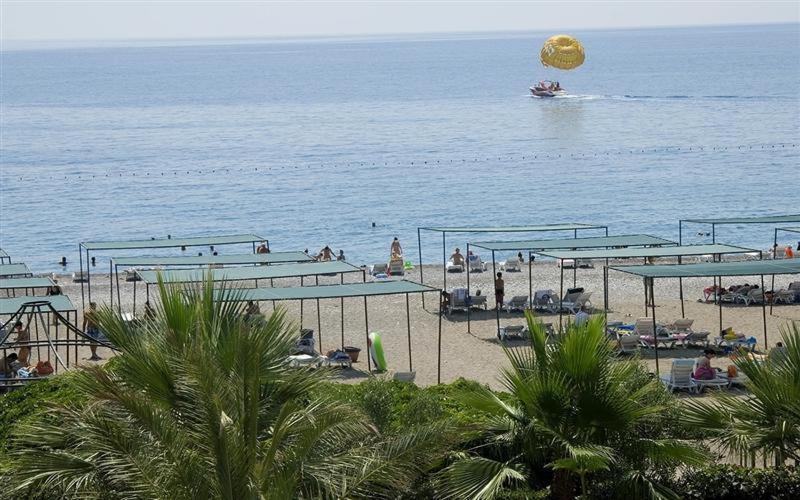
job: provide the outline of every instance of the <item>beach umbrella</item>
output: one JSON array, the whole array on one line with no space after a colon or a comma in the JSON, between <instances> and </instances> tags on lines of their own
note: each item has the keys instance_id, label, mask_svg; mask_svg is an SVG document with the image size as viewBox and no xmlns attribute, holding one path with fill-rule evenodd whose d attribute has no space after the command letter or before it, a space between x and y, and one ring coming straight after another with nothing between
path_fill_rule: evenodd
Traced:
<instances>
[{"instance_id":1,"label":"beach umbrella","mask_svg":"<svg viewBox=\"0 0 800 500\"><path fill-rule=\"evenodd\" d=\"M543 65L565 70L570 70L578 67L584 62L585 58L584 48L578 40L571 36L562 34L553 36L546 40L540 52L540 59Z\"/></svg>"}]
</instances>

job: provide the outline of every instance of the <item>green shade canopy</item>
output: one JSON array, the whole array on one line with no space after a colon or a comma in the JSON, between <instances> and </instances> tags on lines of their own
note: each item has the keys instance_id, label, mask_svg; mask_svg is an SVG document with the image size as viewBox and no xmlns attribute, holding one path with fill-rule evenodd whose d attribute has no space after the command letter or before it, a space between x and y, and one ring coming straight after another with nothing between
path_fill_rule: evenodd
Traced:
<instances>
[{"instance_id":1,"label":"green shade canopy","mask_svg":"<svg viewBox=\"0 0 800 500\"><path fill-rule=\"evenodd\" d=\"M747 217L710 218L684 219L680 222L685 222L709 224L721 225L724 224L772 224L785 223L800 222L800 214L795 214L793 215L777 215L769 216Z\"/></svg>"},{"instance_id":2,"label":"green shade canopy","mask_svg":"<svg viewBox=\"0 0 800 500\"><path fill-rule=\"evenodd\" d=\"M800 259L782 259L780 260L761 260L715 263L706 263L673 265L612 266L611 269L648 278L676 278L746 276L792 274L800 274Z\"/></svg>"},{"instance_id":3,"label":"green shade canopy","mask_svg":"<svg viewBox=\"0 0 800 500\"><path fill-rule=\"evenodd\" d=\"M412 282L403 280L401 281L387 281L347 284L299 287L271 288L233 289L231 292L237 301L253 301L319 299L377 296L411 293L437 292L441 290Z\"/></svg>"},{"instance_id":4,"label":"green shade canopy","mask_svg":"<svg viewBox=\"0 0 800 500\"><path fill-rule=\"evenodd\" d=\"M0 265L0 277L23 276L29 276L32 274L30 270L26 264L22 263L17 263L13 264L4 264Z\"/></svg>"},{"instance_id":5,"label":"green shade canopy","mask_svg":"<svg viewBox=\"0 0 800 500\"><path fill-rule=\"evenodd\" d=\"M675 242L653 236L641 234L627 235L600 237L555 239L545 240L507 241L469 243L470 246L493 251L539 251L563 249L592 248L619 247L654 245L678 245Z\"/></svg>"},{"instance_id":6,"label":"green shade canopy","mask_svg":"<svg viewBox=\"0 0 800 500\"><path fill-rule=\"evenodd\" d=\"M231 264L271 264L297 262L312 262L313 258L303 252L277 252L262 254L253 253L249 254L228 255L178 256L124 257L112 258L113 265L130 267L139 266L185 266L218 264L222 265Z\"/></svg>"},{"instance_id":7,"label":"green shade canopy","mask_svg":"<svg viewBox=\"0 0 800 500\"><path fill-rule=\"evenodd\" d=\"M670 257L746 253L760 253L756 250L723 244L709 244L705 245L692 245L661 247L633 248L621 248L586 250L581 251L563 250L536 252L537 254L558 259L618 259L644 257Z\"/></svg>"},{"instance_id":8,"label":"green shade canopy","mask_svg":"<svg viewBox=\"0 0 800 500\"><path fill-rule=\"evenodd\" d=\"M777 230L775 231L782 231L789 232L800 233L800 227L779 227L775 229Z\"/></svg>"},{"instance_id":9,"label":"green shade canopy","mask_svg":"<svg viewBox=\"0 0 800 500\"><path fill-rule=\"evenodd\" d=\"M45 288L56 285L55 284L50 277L32 277L30 278L20 278L0 279L0 289L10 290L17 289L40 288Z\"/></svg>"},{"instance_id":10,"label":"green shade canopy","mask_svg":"<svg viewBox=\"0 0 800 500\"><path fill-rule=\"evenodd\" d=\"M15 313L25 304L31 302L49 302L57 312L72 312L77 310L68 297L64 295L58 295L56 296L25 296L10 298L0 299L0 315L11 315Z\"/></svg>"},{"instance_id":11,"label":"green shade canopy","mask_svg":"<svg viewBox=\"0 0 800 500\"><path fill-rule=\"evenodd\" d=\"M336 274L354 272L362 272L361 268L339 261L315 262L293 264L285 264L269 266L259 266L237 267L210 270L206 269L167 270L159 271L138 271L137 273L146 284L157 283L159 273L165 282L179 283L202 282L206 281L211 273L212 281L226 281L249 280L311 276L326 274Z\"/></svg>"},{"instance_id":12,"label":"green shade canopy","mask_svg":"<svg viewBox=\"0 0 800 500\"><path fill-rule=\"evenodd\" d=\"M0 258L6 259L4 258L9 258L9 256L6 251L1 248L0 249Z\"/></svg>"},{"instance_id":13,"label":"green shade canopy","mask_svg":"<svg viewBox=\"0 0 800 500\"><path fill-rule=\"evenodd\" d=\"M228 235L182 238L158 239L148 239L120 241L84 242L80 245L89 250L109 250L132 249L174 248L179 247L222 245L251 243L255 242L266 241L265 238L254 234L240 234L238 235Z\"/></svg>"},{"instance_id":14,"label":"green shade canopy","mask_svg":"<svg viewBox=\"0 0 800 500\"><path fill-rule=\"evenodd\" d=\"M562 224L553 224L522 226L508 226L486 227L421 227L418 229L440 232L465 232L470 233L495 232L499 233L508 232L536 232L577 230L592 229L605 229L606 226L595 225L579 223L564 223Z\"/></svg>"}]
</instances>

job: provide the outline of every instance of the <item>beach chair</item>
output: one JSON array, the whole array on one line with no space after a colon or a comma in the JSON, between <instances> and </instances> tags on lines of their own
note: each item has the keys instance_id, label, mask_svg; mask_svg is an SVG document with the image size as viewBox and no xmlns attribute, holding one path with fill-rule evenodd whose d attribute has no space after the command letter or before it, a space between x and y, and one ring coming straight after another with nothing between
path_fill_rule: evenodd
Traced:
<instances>
[{"instance_id":1,"label":"beach chair","mask_svg":"<svg viewBox=\"0 0 800 500\"><path fill-rule=\"evenodd\" d=\"M687 348L691 346L700 347L706 349L709 347L710 343L709 338L710 332L706 331L702 332L689 331L686 335L681 341L684 348Z\"/></svg>"},{"instance_id":2,"label":"beach chair","mask_svg":"<svg viewBox=\"0 0 800 500\"><path fill-rule=\"evenodd\" d=\"M684 318L679 318L672 323L664 326L671 333L677 334L680 333L688 333L692 331L691 327L694 322L694 319Z\"/></svg>"},{"instance_id":3,"label":"beach chair","mask_svg":"<svg viewBox=\"0 0 800 500\"><path fill-rule=\"evenodd\" d=\"M522 267L521 263L517 257L507 259L503 264L502 267L504 271L509 272L521 272Z\"/></svg>"},{"instance_id":4,"label":"beach chair","mask_svg":"<svg viewBox=\"0 0 800 500\"><path fill-rule=\"evenodd\" d=\"M310 329L301 329L300 337L295 343L295 349L296 353L311 355L316 355L315 346L314 334L314 330Z\"/></svg>"},{"instance_id":5,"label":"beach chair","mask_svg":"<svg viewBox=\"0 0 800 500\"><path fill-rule=\"evenodd\" d=\"M523 312L528 304L529 300L527 295L523 295L521 296L514 296L508 300L504 302L504 307L507 312L518 311Z\"/></svg>"},{"instance_id":6,"label":"beach chair","mask_svg":"<svg viewBox=\"0 0 800 500\"><path fill-rule=\"evenodd\" d=\"M448 261L446 264L446 272L451 273L460 273L464 271L464 266L460 264L456 264L452 261Z\"/></svg>"},{"instance_id":7,"label":"beach chair","mask_svg":"<svg viewBox=\"0 0 800 500\"><path fill-rule=\"evenodd\" d=\"M482 261L480 257L476 255L470 255L467 260L468 266L469 273L482 272L486 270L486 265Z\"/></svg>"},{"instance_id":8,"label":"beach chair","mask_svg":"<svg viewBox=\"0 0 800 500\"><path fill-rule=\"evenodd\" d=\"M380 274L387 274L387 269L388 267L386 263L377 263L370 266L370 273L372 276L376 276Z\"/></svg>"},{"instance_id":9,"label":"beach chair","mask_svg":"<svg viewBox=\"0 0 800 500\"><path fill-rule=\"evenodd\" d=\"M590 259L577 259L576 264L578 268L585 269L593 269L594 267L594 261Z\"/></svg>"},{"instance_id":10,"label":"beach chair","mask_svg":"<svg viewBox=\"0 0 800 500\"><path fill-rule=\"evenodd\" d=\"M634 333L639 335L642 345L646 347L653 348L657 343L665 348L673 348L676 342L676 338L668 333L663 327L657 327L654 333L652 318L644 317L639 317L634 324Z\"/></svg>"},{"instance_id":11,"label":"beach chair","mask_svg":"<svg viewBox=\"0 0 800 500\"><path fill-rule=\"evenodd\" d=\"M743 301L746 307L752 304L762 304L764 301L764 294L762 288L753 288L743 297Z\"/></svg>"},{"instance_id":12,"label":"beach chair","mask_svg":"<svg viewBox=\"0 0 800 500\"><path fill-rule=\"evenodd\" d=\"M497 336L501 341L505 341L511 339L524 339L528 337L529 332L526 326L520 325L511 325L509 326L501 327L498 332Z\"/></svg>"},{"instance_id":13,"label":"beach chair","mask_svg":"<svg viewBox=\"0 0 800 500\"><path fill-rule=\"evenodd\" d=\"M401 259L394 259L389 264L389 270L388 274L391 276L404 276L405 272L405 268L404 263Z\"/></svg>"},{"instance_id":14,"label":"beach chair","mask_svg":"<svg viewBox=\"0 0 800 500\"><path fill-rule=\"evenodd\" d=\"M468 304L471 309L478 309L483 308L484 310L488 309L488 304L486 295L481 295L479 290L477 295L470 296L469 300L469 304Z\"/></svg>"},{"instance_id":15,"label":"beach chair","mask_svg":"<svg viewBox=\"0 0 800 500\"><path fill-rule=\"evenodd\" d=\"M448 314L452 314L454 311L459 310L467 311L468 306L467 302L468 292L466 288L454 288L450 295L450 300L448 308Z\"/></svg>"},{"instance_id":16,"label":"beach chair","mask_svg":"<svg viewBox=\"0 0 800 500\"><path fill-rule=\"evenodd\" d=\"M565 298L561 303L561 308L572 314L576 313L582 308L587 309L591 309L591 303L590 301L591 293L579 293L573 297L566 296Z\"/></svg>"},{"instance_id":17,"label":"beach chair","mask_svg":"<svg viewBox=\"0 0 800 500\"><path fill-rule=\"evenodd\" d=\"M620 335L618 339L620 354L635 354L640 352L641 346L641 342L639 336L634 334L628 335Z\"/></svg>"},{"instance_id":18,"label":"beach chair","mask_svg":"<svg viewBox=\"0 0 800 500\"><path fill-rule=\"evenodd\" d=\"M690 392L695 392L697 385L692 377L695 363L694 359L676 359L672 361L669 374L660 375L661 382L665 385L668 390L673 391L677 389L686 389Z\"/></svg>"},{"instance_id":19,"label":"beach chair","mask_svg":"<svg viewBox=\"0 0 800 500\"><path fill-rule=\"evenodd\" d=\"M793 293L793 302L798 303L796 302L800 302L800 281L798 281L790 283L787 289Z\"/></svg>"},{"instance_id":20,"label":"beach chair","mask_svg":"<svg viewBox=\"0 0 800 500\"><path fill-rule=\"evenodd\" d=\"M725 292L720 298L723 303L746 303L747 295L750 291L752 287L748 285L739 287L732 291Z\"/></svg>"},{"instance_id":21,"label":"beach chair","mask_svg":"<svg viewBox=\"0 0 800 500\"><path fill-rule=\"evenodd\" d=\"M549 288L545 290L537 290L534 295L533 304L533 309L537 311L546 311L552 313L557 312L556 304L554 303L553 298L557 296L555 292Z\"/></svg>"},{"instance_id":22,"label":"beach chair","mask_svg":"<svg viewBox=\"0 0 800 500\"><path fill-rule=\"evenodd\" d=\"M720 377L717 373L714 379L695 379L693 376L692 379L696 387L696 392L699 393L708 387L722 389L730 386L730 382L727 377ZM696 364L696 362L693 366L693 374Z\"/></svg>"}]
</instances>

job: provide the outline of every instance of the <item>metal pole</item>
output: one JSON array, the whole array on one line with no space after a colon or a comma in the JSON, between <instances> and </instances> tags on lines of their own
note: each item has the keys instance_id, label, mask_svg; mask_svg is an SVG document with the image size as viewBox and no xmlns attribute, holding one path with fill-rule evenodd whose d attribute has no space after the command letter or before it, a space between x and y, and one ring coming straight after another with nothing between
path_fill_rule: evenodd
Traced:
<instances>
[{"instance_id":1,"label":"metal pole","mask_svg":"<svg viewBox=\"0 0 800 500\"><path fill-rule=\"evenodd\" d=\"M682 220L679 220L679 246L682 245Z\"/></svg>"},{"instance_id":2,"label":"metal pole","mask_svg":"<svg viewBox=\"0 0 800 500\"><path fill-rule=\"evenodd\" d=\"M721 294L720 297L718 301L719 305L719 330L721 336L723 320L722 305ZM720 289L722 288L721 279L721 277L719 277L719 285Z\"/></svg>"},{"instance_id":3,"label":"metal pole","mask_svg":"<svg viewBox=\"0 0 800 500\"><path fill-rule=\"evenodd\" d=\"M135 318L136 312L136 306L137 286L137 282L138 281L134 280L133 285L133 309L132 313Z\"/></svg>"},{"instance_id":4,"label":"metal pole","mask_svg":"<svg viewBox=\"0 0 800 500\"><path fill-rule=\"evenodd\" d=\"M409 299L409 295L410 294L406 293L406 308L407 330L408 344L409 366L409 371L413 371L412 364L412 357L411 334L410 312Z\"/></svg>"},{"instance_id":5,"label":"metal pole","mask_svg":"<svg viewBox=\"0 0 800 500\"><path fill-rule=\"evenodd\" d=\"M446 253L446 232L442 231L442 241L443 245L442 249L443 261L443 289L447 291L447 279L446 264L447 260Z\"/></svg>"},{"instance_id":6,"label":"metal pole","mask_svg":"<svg viewBox=\"0 0 800 500\"><path fill-rule=\"evenodd\" d=\"M603 271L603 281L604 291L603 295L604 301L604 313L605 323L607 326L608 320L607 322L608 306L608 266L604 266Z\"/></svg>"},{"instance_id":7,"label":"metal pole","mask_svg":"<svg viewBox=\"0 0 800 500\"><path fill-rule=\"evenodd\" d=\"M770 303L770 316L772 316L773 312L774 299L775 281L775 276L773 273L771 280L771 289L773 292L773 299Z\"/></svg>"},{"instance_id":8,"label":"metal pole","mask_svg":"<svg viewBox=\"0 0 800 500\"><path fill-rule=\"evenodd\" d=\"M439 302L438 335L437 373L437 384L441 384L441 355L442 333L442 320L443 310L441 296L441 291L439 294L440 298Z\"/></svg>"},{"instance_id":9,"label":"metal pole","mask_svg":"<svg viewBox=\"0 0 800 500\"><path fill-rule=\"evenodd\" d=\"M648 284L646 276L643 280L644 290L644 305L645 315L647 318L648 314Z\"/></svg>"},{"instance_id":10,"label":"metal pole","mask_svg":"<svg viewBox=\"0 0 800 500\"><path fill-rule=\"evenodd\" d=\"M564 277L563 258L560 261L560 294L558 302L559 308L559 333L562 333L563 329L563 303L562 305L564 294Z\"/></svg>"},{"instance_id":11,"label":"metal pole","mask_svg":"<svg viewBox=\"0 0 800 500\"><path fill-rule=\"evenodd\" d=\"M116 272L114 273L116 281L117 292L118 304L118 310L121 315L122 312L121 307L120 288L119 277L118 268L119 267L115 266L115 270Z\"/></svg>"},{"instance_id":12,"label":"metal pole","mask_svg":"<svg viewBox=\"0 0 800 500\"><path fill-rule=\"evenodd\" d=\"M344 324L344 297L340 297L340 302L341 324L341 346L344 351L344 346L345 342L344 337L345 333ZM340 274L340 284L344 284L344 274Z\"/></svg>"},{"instance_id":13,"label":"metal pole","mask_svg":"<svg viewBox=\"0 0 800 500\"><path fill-rule=\"evenodd\" d=\"M714 244L716 243L715 236L715 228L716 224L712 223L712 244Z\"/></svg>"},{"instance_id":14,"label":"metal pole","mask_svg":"<svg viewBox=\"0 0 800 500\"><path fill-rule=\"evenodd\" d=\"M89 251L90 250L86 249L86 266L87 264L86 273L86 283L87 289L88 301L91 302L91 292L90 269L91 266L89 256Z\"/></svg>"},{"instance_id":15,"label":"metal pole","mask_svg":"<svg viewBox=\"0 0 800 500\"><path fill-rule=\"evenodd\" d=\"M684 296L682 283L682 279L683 278L679 277L679 296L681 304L681 317L685 319L685 313ZM678 265L682 264L682 260L681 256L678 256Z\"/></svg>"},{"instance_id":16,"label":"metal pole","mask_svg":"<svg viewBox=\"0 0 800 500\"><path fill-rule=\"evenodd\" d=\"M529 309L533 309L533 305L532 303L533 299L532 276L532 260L533 262L532 252L529 251L528 255L529 263L528 261L529 273Z\"/></svg>"},{"instance_id":17,"label":"metal pole","mask_svg":"<svg viewBox=\"0 0 800 500\"><path fill-rule=\"evenodd\" d=\"M110 300L110 304L113 308L113 291L114 293L113 284L113 259L111 259L109 263L109 288Z\"/></svg>"},{"instance_id":18,"label":"metal pole","mask_svg":"<svg viewBox=\"0 0 800 500\"><path fill-rule=\"evenodd\" d=\"M471 333L471 289L470 274L471 274L469 254L470 250L470 246L469 241L466 245L467 263L467 313L468 333Z\"/></svg>"},{"instance_id":19,"label":"metal pole","mask_svg":"<svg viewBox=\"0 0 800 500\"><path fill-rule=\"evenodd\" d=\"M301 298L300 303L301 328L301 330L303 325L304 309L304 300L302 299ZM301 275L300 280L301 281L300 286L303 287L304 285L304 279Z\"/></svg>"},{"instance_id":20,"label":"metal pole","mask_svg":"<svg viewBox=\"0 0 800 500\"><path fill-rule=\"evenodd\" d=\"M317 317L317 323L318 333L320 348L319 348L322 353L322 344L321 325L321 321L320 302L319 298L316 299ZM318 280L319 276L315 274L315 285L318 286Z\"/></svg>"},{"instance_id":21,"label":"metal pole","mask_svg":"<svg viewBox=\"0 0 800 500\"><path fill-rule=\"evenodd\" d=\"M368 370L371 374L371 359L370 346L369 335L368 318L367 299L366 294L363 298L364 302L365 324L365 335L367 350Z\"/></svg>"},{"instance_id":22,"label":"metal pole","mask_svg":"<svg viewBox=\"0 0 800 500\"><path fill-rule=\"evenodd\" d=\"M423 269L422 255L421 244L421 228L418 227L417 234L418 232L418 250L419 256L420 278L420 284L424 284ZM422 300L423 310L425 307L425 295L423 292L422 296Z\"/></svg>"},{"instance_id":23,"label":"metal pole","mask_svg":"<svg viewBox=\"0 0 800 500\"><path fill-rule=\"evenodd\" d=\"M500 336L500 309L503 304L501 303L497 303L497 299L496 302L496 315L497 335ZM493 285L497 275L495 259L495 250L492 250L492 266L493 272L492 279ZM492 287L495 289L495 300L497 298L496 287Z\"/></svg>"},{"instance_id":24,"label":"metal pole","mask_svg":"<svg viewBox=\"0 0 800 500\"><path fill-rule=\"evenodd\" d=\"M655 309L654 290L654 278L650 278L650 293L652 312L653 336L654 342L656 365L656 377L659 377L659 354L658 350L657 329Z\"/></svg>"},{"instance_id":25,"label":"metal pole","mask_svg":"<svg viewBox=\"0 0 800 500\"><path fill-rule=\"evenodd\" d=\"M80 268L79 272L81 288L81 299L82 309L86 308L84 292L83 266L83 254L81 249L81 245L79 242L79 262ZM88 261L87 264L88 266Z\"/></svg>"},{"instance_id":26,"label":"metal pole","mask_svg":"<svg viewBox=\"0 0 800 500\"><path fill-rule=\"evenodd\" d=\"M764 275L761 275L762 304L762 312L763 328L765 344L764 343L765 349L768 349L768 336L767 331L766 308L766 294L764 288ZM774 298L774 292L773 294L773 300Z\"/></svg>"}]
</instances>

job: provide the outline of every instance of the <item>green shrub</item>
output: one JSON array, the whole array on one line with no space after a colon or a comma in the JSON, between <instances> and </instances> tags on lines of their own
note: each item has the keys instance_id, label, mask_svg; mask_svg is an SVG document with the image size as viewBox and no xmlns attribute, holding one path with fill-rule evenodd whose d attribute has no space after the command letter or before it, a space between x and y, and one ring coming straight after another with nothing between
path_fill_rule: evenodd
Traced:
<instances>
[{"instance_id":1,"label":"green shrub","mask_svg":"<svg viewBox=\"0 0 800 500\"><path fill-rule=\"evenodd\" d=\"M707 467L690 470L679 479L672 488L684 498L701 500L733 500L746 498L775 500L800 498L800 471L796 468L770 469L758 469L727 465L714 465Z\"/></svg>"},{"instance_id":2,"label":"green shrub","mask_svg":"<svg viewBox=\"0 0 800 500\"><path fill-rule=\"evenodd\" d=\"M44 411L58 402L78 402L78 394L73 385L71 375L67 373L44 380L31 383L23 387L0 396L0 454L7 449L7 441L14 429L15 425L28 419L39 418Z\"/></svg>"}]
</instances>

